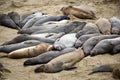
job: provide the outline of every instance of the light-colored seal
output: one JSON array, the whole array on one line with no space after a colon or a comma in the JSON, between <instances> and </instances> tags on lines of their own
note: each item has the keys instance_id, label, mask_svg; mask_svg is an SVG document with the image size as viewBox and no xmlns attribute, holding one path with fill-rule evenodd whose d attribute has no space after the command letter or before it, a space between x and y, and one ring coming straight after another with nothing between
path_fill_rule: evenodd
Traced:
<instances>
[{"instance_id":1,"label":"light-colored seal","mask_svg":"<svg viewBox=\"0 0 120 80\"><path fill-rule=\"evenodd\" d=\"M74 68L74 65L80 61L84 58L84 53L82 49L80 48L72 52L65 54L62 55L55 58L46 64L44 64L36 68L35 71L36 73L40 72L53 73L59 72L63 70L68 70Z\"/></svg>"},{"instance_id":2,"label":"light-colored seal","mask_svg":"<svg viewBox=\"0 0 120 80\"><path fill-rule=\"evenodd\" d=\"M29 59L24 62L24 66L27 66L39 64L43 64L47 63L51 60L61 55L71 52L75 50L75 48L66 48L61 51L52 51L46 52L35 57Z\"/></svg>"},{"instance_id":3,"label":"light-colored seal","mask_svg":"<svg viewBox=\"0 0 120 80\"><path fill-rule=\"evenodd\" d=\"M8 58L12 58L16 59L23 58L34 57L39 55L50 50L48 50L49 46L50 45L43 43L38 44L37 46L33 46L29 47L16 50L12 52L7 55Z\"/></svg>"},{"instance_id":4,"label":"light-colored seal","mask_svg":"<svg viewBox=\"0 0 120 80\"><path fill-rule=\"evenodd\" d=\"M64 7L60 10L62 11L64 15L72 15L78 18L83 19L95 19L96 18L94 13L91 9L81 6L82 7L78 6L80 7L72 6L66 6L68 7Z\"/></svg>"},{"instance_id":5,"label":"light-colored seal","mask_svg":"<svg viewBox=\"0 0 120 80\"><path fill-rule=\"evenodd\" d=\"M99 18L101 19L98 19L95 23L98 27L101 33L105 35L110 35L111 33L111 24L108 19L104 18Z\"/></svg>"}]
</instances>

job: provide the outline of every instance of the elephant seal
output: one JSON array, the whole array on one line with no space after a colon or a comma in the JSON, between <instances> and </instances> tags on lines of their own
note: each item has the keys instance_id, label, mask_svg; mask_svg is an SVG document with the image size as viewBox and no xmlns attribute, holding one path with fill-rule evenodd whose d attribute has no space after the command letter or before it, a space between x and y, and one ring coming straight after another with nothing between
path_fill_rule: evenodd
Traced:
<instances>
[{"instance_id":1,"label":"elephant seal","mask_svg":"<svg viewBox=\"0 0 120 80\"><path fill-rule=\"evenodd\" d=\"M105 35L110 35L111 33L111 24L108 19L104 18L99 18L101 19L98 19L95 23L98 27L101 33Z\"/></svg>"},{"instance_id":2,"label":"elephant seal","mask_svg":"<svg viewBox=\"0 0 120 80\"><path fill-rule=\"evenodd\" d=\"M47 15L41 12L34 12L29 14L25 17L25 18L21 20L22 25L24 26L26 22L27 22L31 19L35 17L40 17L44 15Z\"/></svg>"},{"instance_id":3,"label":"elephant seal","mask_svg":"<svg viewBox=\"0 0 120 80\"><path fill-rule=\"evenodd\" d=\"M17 12L12 12L8 13L8 16L13 20L15 24L21 28L22 28L22 26L20 22L21 17L20 16Z\"/></svg>"},{"instance_id":4,"label":"elephant seal","mask_svg":"<svg viewBox=\"0 0 120 80\"><path fill-rule=\"evenodd\" d=\"M3 45L8 45L18 43L29 40L37 40L41 42L52 44L56 41L54 39L46 38L38 37L34 35L30 35L24 34L22 35L20 35L9 41L2 44ZM52 38L55 38L56 36L56 38L64 34L65 33L60 33L57 35L53 35L54 37ZM48 33L49 37L50 37L50 35ZM43 34L44 36L46 35L44 34ZM40 35L39 34L39 36L40 36ZM53 36L51 36L51 37L52 37Z\"/></svg>"},{"instance_id":5,"label":"elephant seal","mask_svg":"<svg viewBox=\"0 0 120 80\"><path fill-rule=\"evenodd\" d=\"M42 43L38 44L39 45L29 47L16 50L8 54L7 57L10 58L16 59L25 58L34 57L39 55L45 52L49 51L49 47L50 45L43 43Z\"/></svg>"},{"instance_id":6,"label":"elephant seal","mask_svg":"<svg viewBox=\"0 0 120 80\"><path fill-rule=\"evenodd\" d=\"M86 55L86 56L89 55L92 50L99 41L106 39L110 39L119 37L119 35L98 35L100 36L95 36L91 38L90 38L84 43L82 47L84 52Z\"/></svg>"},{"instance_id":7,"label":"elephant seal","mask_svg":"<svg viewBox=\"0 0 120 80\"><path fill-rule=\"evenodd\" d=\"M107 39L102 40L96 44L94 48L91 50L90 55L93 56L101 54L109 53L112 54L116 54L112 52L114 51L112 51L116 45L120 44L120 37L117 38ZM118 51L118 53L119 53L119 52Z\"/></svg>"},{"instance_id":8,"label":"elephant seal","mask_svg":"<svg viewBox=\"0 0 120 80\"><path fill-rule=\"evenodd\" d=\"M120 32L120 19L119 19L116 17L112 17L109 19L111 23L111 28L112 26L111 30L111 34L118 34L119 36Z\"/></svg>"},{"instance_id":9,"label":"elephant seal","mask_svg":"<svg viewBox=\"0 0 120 80\"><path fill-rule=\"evenodd\" d=\"M71 19L67 16L47 16L49 17L45 17L37 21L32 25L35 26L39 26L44 23L50 21L56 21L65 20L69 20Z\"/></svg>"},{"instance_id":10,"label":"elephant seal","mask_svg":"<svg viewBox=\"0 0 120 80\"><path fill-rule=\"evenodd\" d=\"M16 25L12 19L6 14L1 14L0 17L0 25L10 28L15 29L20 29L20 27Z\"/></svg>"},{"instance_id":11,"label":"elephant seal","mask_svg":"<svg viewBox=\"0 0 120 80\"><path fill-rule=\"evenodd\" d=\"M41 65L35 69L35 73L42 72L50 73L54 73L59 72L63 70L67 70L75 68L74 65L80 61L84 58L84 53L82 49L80 48L78 49L77 49L74 51L61 55L55 58L46 64Z\"/></svg>"},{"instance_id":12,"label":"elephant seal","mask_svg":"<svg viewBox=\"0 0 120 80\"><path fill-rule=\"evenodd\" d=\"M53 49L60 50L65 49L63 48L73 47L75 43L75 41L78 39L75 37L76 33L69 33L71 34L67 34L56 40L54 44L53 45Z\"/></svg>"},{"instance_id":13,"label":"elephant seal","mask_svg":"<svg viewBox=\"0 0 120 80\"><path fill-rule=\"evenodd\" d=\"M91 70L93 71L89 74L92 74L100 72L112 72L113 79L114 78L119 80L120 78L120 64L116 63L117 64L110 64L102 65Z\"/></svg>"},{"instance_id":14,"label":"elephant seal","mask_svg":"<svg viewBox=\"0 0 120 80\"><path fill-rule=\"evenodd\" d=\"M33 46L34 46L41 43L40 41L36 40L26 40L28 41L24 41L20 43L15 44L7 45L0 46L0 52L10 53L11 52L15 50L28 47Z\"/></svg>"},{"instance_id":15,"label":"elephant seal","mask_svg":"<svg viewBox=\"0 0 120 80\"><path fill-rule=\"evenodd\" d=\"M40 26L32 26L32 27L19 30L18 33L23 34L32 34L33 33L41 30L54 29L54 28L64 26L66 23L67 25L68 20L64 20L60 21L56 22L58 21L56 21L43 24ZM55 22L57 23L54 23Z\"/></svg>"},{"instance_id":16,"label":"elephant seal","mask_svg":"<svg viewBox=\"0 0 120 80\"><path fill-rule=\"evenodd\" d=\"M42 54L35 57L29 59L24 62L24 66L27 66L39 64L43 64L47 63L51 60L61 55L71 52L75 50L75 48L66 48L61 51L52 51L46 52Z\"/></svg>"},{"instance_id":17,"label":"elephant seal","mask_svg":"<svg viewBox=\"0 0 120 80\"><path fill-rule=\"evenodd\" d=\"M96 17L93 11L88 8L86 10L86 7L80 6L82 7L78 6L80 7L70 6L66 6L68 7L64 7L60 10L62 11L64 15L72 15L78 18L83 19L95 19Z\"/></svg>"},{"instance_id":18,"label":"elephant seal","mask_svg":"<svg viewBox=\"0 0 120 80\"><path fill-rule=\"evenodd\" d=\"M72 32L73 33L74 32L74 33L80 30L85 26L86 22L78 22L78 21L76 21L69 23L65 25L60 27L57 27L55 29L49 29L49 30L41 30L41 31L38 31L32 34L40 34L40 33L51 33L52 32L53 33L65 32L65 34ZM72 31L74 31L72 32Z\"/></svg>"},{"instance_id":19,"label":"elephant seal","mask_svg":"<svg viewBox=\"0 0 120 80\"><path fill-rule=\"evenodd\" d=\"M78 31L76 35L77 39L78 38L83 35L88 34L100 33L98 27L93 23L87 23L82 30Z\"/></svg>"},{"instance_id":20,"label":"elephant seal","mask_svg":"<svg viewBox=\"0 0 120 80\"><path fill-rule=\"evenodd\" d=\"M76 48L81 47L84 43L86 41L90 38L95 36L99 36L101 34L97 33L94 33L96 34L88 34L80 36L76 41L74 45L75 47Z\"/></svg>"}]
</instances>

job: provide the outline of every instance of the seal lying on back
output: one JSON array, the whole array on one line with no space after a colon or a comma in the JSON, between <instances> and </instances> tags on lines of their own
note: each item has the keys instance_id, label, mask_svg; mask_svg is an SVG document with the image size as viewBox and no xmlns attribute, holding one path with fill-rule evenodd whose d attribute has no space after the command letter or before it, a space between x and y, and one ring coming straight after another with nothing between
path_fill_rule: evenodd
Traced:
<instances>
[{"instance_id":1,"label":"seal lying on back","mask_svg":"<svg viewBox=\"0 0 120 80\"><path fill-rule=\"evenodd\" d=\"M119 35L98 35L100 36L95 36L91 38L90 38L84 43L82 47L84 52L86 55L86 56L90 54L91 51L99 41L106 39L110 39L120 37Z\"/></svg>"},{"instance_id":2,"label":"seal lying on back","mask_svg":"<svg viewBox=\"0 0 120 80\"><path fill-rule=\"evenodd\" d=\"M64 33L61 33L57 34L50 34L52 35L48 34L44 34L39 35L41 34L37 35L28 35L26 34L20 35L9 41L2 44L2 45L6 45L18 43L29 40L37 40L41 42L53 44L55 42L54 38L55 39L63 35L64 35ZM47 37L52 37L50 38L43 38L46 36ZM38 36L43 36L44 35L44 37L40 37ZM52 38L53 38L53 39L52 40Z\"/></svg>"},{"instance_id":3,"label":"seal lying on back","mask_svg":"<svg viewBox=\"0 0 120 80\"><path fill-rule=\"evenodd\" d=\"M8 58L12 58L16 59L23 58L34 57L39 55L45 52L49 51L49 45L44 43L42 43L38 44L39 45L29 47L16 50L12 52L7 55Z\"/></svg>"},{"instance_id":4,"label":"seal lying on back","mask_svg":"<svg viewBox=\"0 0 120 80\"><path fill-rule=\"evenodd\" d=\"M75 48L66 48L61 51L52 51L46 52L35 57L29 59L24 62L24 66L34 65L39 64L44 64L57 57L64 54L71 52L75 50Z\"/></svg>"},{"instance_id":5,"label":"seal lying on back","mask_svg":"<svg viewBox=\"0 0 120 80\"><path fill-rule=\"evenodd\" d=\"M0 46L0 52L10 53L11 52L15 50L27 47L34 46L41 43L40 41L36 40L26 40L28 41L24 41L20 43L15 44L7 45Z\"/></svg>"},{"instance_id":6,"label":"seal lying on back","mask_svg":"<svg viewBox=\"0 0 120 80\"><path fill-rule=\"evenodd\" d=\"M43 24L40 26L32 26L32 27L19 30L18 33L23 34L31 34L37 31L43 30L52 29L58 27L60 27L66 24L67 24L68 20L61 20L63 21L59 21L58 22L59 23L55 23L51 22L50 24L50 22L45 24ZM57 22L57 21L55 21L53 22ZM63 22L64 22L64 23L63 24Z\"/></svg>"},{"instance_id":7,"label":"seal lying on back","mask_svg":"<svg viewBox=\"0 0 120 80\"><path fill-rule=\"evenodd\" d=\"M44 23L50 21L55 21L66 20L70 20L70 18L66 16L47 16L49 17L45 17L37 21L32 25L35 26L39 26Z\"/></svg>"},{"instance_id":8,"label":"seal lying on back","mask_svg":"<svg viewBox=\"0 0 120 80\"><path fill-rule=\"evenodd\" d=\"M90 55L93 56L101 54L109 53L112 54L117 54L113 52L114 47L120 44L120 37L117 38L107 39L102 40L96 44L94 48L91 50ZM117 53L119 53L118 51Z\"/></svg>"},{"instance_id":9,"label":"seal lying on back","mask_svg":"<svg viewBox=\"0 0 120 80\"><path fill-rule=\"evenodd\" d=\"M74 21L76 22L72 22L60 27L56 27L55 29L44 30L38 31L32 34L46 33L54 33L65 32L65 34L69 33L73 31L75 31L72 33L74 33L80 30L85 26L86 22L80 22ZM76 30L76 28L77 28L77 29Z\"/></svg>"},{"instance_id":10,"label":"seal lying on back","mask_svg":"<svg viewBox=\"0 0 120 80\"><path fill-rule=\"evenodd\" d=\"M71 6L67 6L69 7L64 7L60 10L62 11L64 15L72 15L78 18L83 19L95 19L96 18L94 12L88 8L81 6L82 7L78 6L80 7Z\"/></svg>"},{"instance_id":11,"label":"seal lying on back","mask_svg":"<svg viewBox=\"0 0 120 80\"><path fill-rule=\"evenodd\" d=\"M53 49L61 50L65 48L72 47L74 46L76 40L78 39L75 37L76 33L69 33L71 34L67 34L56 40L54 44L53 45Z\"/></svg>"},{"instance_id":12,"label":"seal lying on back","mask_svg":"<svg viewBox=\"0 0 120 80\"><path fill-rule=\"evenodd\" d=\"M120 64L116 64L118 63L114 64L108 64L104 65L94 68L90 74L92 74L100 72L112 72L113 79L114 78L119 80L120 78Z\"/></svg>"},{"instance_id":13,"label":"seal lying on back","mask_svg":"<svg viewBox=\"0 0 120 80\"><path fill-rule=\"evenodd\" d=\"M19 26L17 26L11 18L6 14L1 14L0 17L0 25L10 28L15 29L20 29Z\"/></svg>"},{"instance_id":14,"label":"seal lying on back","mask_svg":"<svg viewBox=\"0 0 120 80\"><path fill-rule=\"evenodd\" d=\"M80 36L76 41L74 45L76 48L81 47L84 43L86 41L90 38L95 36L99 36L101 34L98 33L94 33L96 34L88 34Z\"/></svg>"},{"instance_id":15,"label":"seal lying on back","mask_svg":"<svg viewBox=\"0 0 120 80\"><path fill-rule=\"evenodd\" d=\"M98 19L95 23L98 27L101 33L105 35L110 35L111 33L111 23L107 20L109 19L103 18L99 18L101 19Z\"/></svg>"},{"instance_id":16,"label":"seal lying on back","mask_svg":"<svg viewBox=\"0 0 120 80\"><path fill-rule=\"evenodd\" d=\"M120 32L120 19L119 19L116 17L111 17L110 20L112 28L111 29L111 33L114 34L118 34L119 36Z\"/></svg>"},{"instance_id":17,"label":"seal lying on back","mask_svg":"<svg viewBox=\"0 0 120 80\"><path fill-rule=\"evenodd\" d=\"M91 23L87 23L84 27L83 29L78 32L77 31L76 37L78 38L83 35L88 34L100 33L98 28L95 24Z\"/></svg>"},{"instance_id":18,"label":"seal lying on back","mask_svg":"<svg viewBox=\"0 0 120 80\"><path fill-rule=\"evenodd\" d=\"M63 70L67 70L75 68L74 65L80 61L84 58L84 53L82 49L80 48L78 49L77 49L74 51L61 55L55 58L46 64L41 65L35 69L36 74L37 73L39 72L54 73L59 72Z\"/></svg>"}]
</instances>

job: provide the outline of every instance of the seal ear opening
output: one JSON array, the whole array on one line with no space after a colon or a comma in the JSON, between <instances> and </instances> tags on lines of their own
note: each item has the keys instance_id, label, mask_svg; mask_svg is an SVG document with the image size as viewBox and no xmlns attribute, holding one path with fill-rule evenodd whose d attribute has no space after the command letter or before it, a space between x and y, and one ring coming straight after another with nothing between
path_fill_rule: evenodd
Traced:
<instances>
[{"instance_id":1,"label":"seal ear opening","mask_svg":"<svg viewBox=\"0 0 120 80\"><path fill-rule=\"evenodd\" d=\"M35 73L44 72L44 69L45 65L44 64L38 67L34 70Z\"/></svg>"}]
</instances>

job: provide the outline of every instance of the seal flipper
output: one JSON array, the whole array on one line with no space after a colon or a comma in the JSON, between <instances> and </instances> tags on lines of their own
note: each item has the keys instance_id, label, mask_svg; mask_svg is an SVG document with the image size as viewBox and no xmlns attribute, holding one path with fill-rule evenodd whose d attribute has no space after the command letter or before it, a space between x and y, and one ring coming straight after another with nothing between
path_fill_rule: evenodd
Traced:
<instances>
[{"instance_id":1,"label":"seal flipper","mask_svg":"<svg viewBox=\"0 0 120 80\"><path fill-rule=\"evenodd\" d=\"M112 72L113 70L113 69L106 65L102 65L102 66L94 68L94 70L93 68L91 73L89 73L89 75L100 72Z\"/></svg>"},{"instance_id":2,"label":"seal flipper","mask_svg":"<svg viewBox=\"0 0 120 80\"><path fill-rule=\"evenodd\" d=\"M72 70L78 68L76 67L72 66L74 67L67 67L63 69L65 70Z\"/></svg>"}]
</instances>

